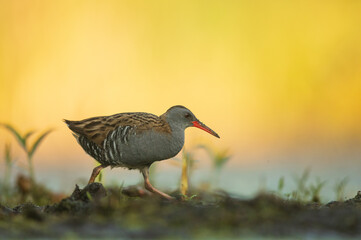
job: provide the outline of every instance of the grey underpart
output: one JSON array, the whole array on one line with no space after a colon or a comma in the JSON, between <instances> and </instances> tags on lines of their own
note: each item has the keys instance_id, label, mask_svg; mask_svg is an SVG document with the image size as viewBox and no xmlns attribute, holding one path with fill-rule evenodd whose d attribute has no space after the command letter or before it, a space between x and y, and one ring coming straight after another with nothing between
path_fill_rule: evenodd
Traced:
<instances>
[{"instance_id":1,"label":"grey underpart","mask_svg":"<svg viewBox=\"0 0 361 240\"><path fill-rule=\"evenodd\" d=\"M182 148L184 143L184 129L178 128L174 128L171 134L157 132L152 129L136 134L136 130L135 126L121 126L112 131L105 139L101 147L89 140L83 136L78 136L78 142L86 152L104 166L121 167L126 167L132 169L140 169L146 166L150 166L155 161L160 161L174 157Z\"/></svg>"}]
</instances>

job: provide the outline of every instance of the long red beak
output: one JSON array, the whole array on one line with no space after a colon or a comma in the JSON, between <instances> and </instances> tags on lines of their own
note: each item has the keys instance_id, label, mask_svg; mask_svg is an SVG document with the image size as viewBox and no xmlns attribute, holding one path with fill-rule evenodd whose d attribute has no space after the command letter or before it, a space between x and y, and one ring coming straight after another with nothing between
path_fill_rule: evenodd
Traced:
<instances>
[{"instance_id":1,"label":"long red beak","mask_svg":"<svg viewBox=\"0 0 361 240\"><path fill-rule=\"evenodd\" d=\"M192 124L193 122L193 126L201 129L209 133L218 138L220 138L218 134L201 122L199 121L193 121Z\"/></svg>"}]
</instances>

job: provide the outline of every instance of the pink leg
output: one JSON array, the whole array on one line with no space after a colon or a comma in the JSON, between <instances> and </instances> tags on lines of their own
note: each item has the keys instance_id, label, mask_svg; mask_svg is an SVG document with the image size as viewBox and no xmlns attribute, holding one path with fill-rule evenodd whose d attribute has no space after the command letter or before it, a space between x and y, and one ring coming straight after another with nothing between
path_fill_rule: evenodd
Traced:
<instances>
[{"instance_id":1,"label":"pink leg","mask_svg":"<svg viewBox=\"0 0 361 240\"><path fill-rule=\"evenodd\" d=\"M158 190L151 185L149 179L149 168L147 167L141 170L141 171L143 175L144 179L145 188L149 191L153 193L155 193L169 200L173 200L176 199L172 197L167 194L164 193Z\"/></svg>"},{"instance_id":2,"label":"pink leg","mask_svg":"<svg viewBox=\"0 0 361 240\"><path fill-rule=\"evenodd\" d=\"M88 183L89 184L94 182L96 177L97 177L100 172L104 167L105 166L102 165L98 166L94 168L91 176Z\"/></svg>"}]
</instances>

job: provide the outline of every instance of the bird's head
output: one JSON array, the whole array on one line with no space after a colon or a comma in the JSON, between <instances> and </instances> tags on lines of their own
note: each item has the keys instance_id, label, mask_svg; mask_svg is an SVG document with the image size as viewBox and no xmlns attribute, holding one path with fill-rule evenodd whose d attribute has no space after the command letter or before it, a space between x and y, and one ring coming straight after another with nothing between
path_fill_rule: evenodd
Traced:
<instances>
[{"instance_id":1,"label":"bird's head","mask_svg":"<svg viewBox=\"0 0 361 240\"><path fill-rule=\"evenodd\" d=\"M164 114L167 121L171 126L175 126L179 128L184 129L188 127L196 127L201 129L209 133L218 138L219 138L219 135L211 129L197 119L193 113L188 109L185 107L180 105L176 105L168 109L166 113Z\"/></svg>"}]
</instances>

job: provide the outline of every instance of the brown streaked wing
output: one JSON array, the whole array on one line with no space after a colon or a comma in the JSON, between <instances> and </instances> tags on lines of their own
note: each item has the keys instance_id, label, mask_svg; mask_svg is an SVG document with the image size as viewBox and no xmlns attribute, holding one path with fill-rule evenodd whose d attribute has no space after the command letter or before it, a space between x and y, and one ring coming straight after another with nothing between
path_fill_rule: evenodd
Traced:
<instances>
[{"instance_id":1,"label":"brown streaked wing","mask_svg":"<svg viewBox=\"0 0 361 240\"><path fill-rule=\"evenodd\" d=\"M97 117L90 118L79 121L74 121L64 120L70 129L75 133L79 135L83 135L101 147L104 140L108 135L111 132L120 126L131 126L136 128L137 134L148 130L153 129L160 132L169 133L171 132L169 124L165 120L163 116L159 117L153 114L145 113L139 112L141 113L122 113L109 116L105 116Z\"/></svg>"}]
</instances>

